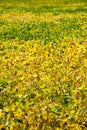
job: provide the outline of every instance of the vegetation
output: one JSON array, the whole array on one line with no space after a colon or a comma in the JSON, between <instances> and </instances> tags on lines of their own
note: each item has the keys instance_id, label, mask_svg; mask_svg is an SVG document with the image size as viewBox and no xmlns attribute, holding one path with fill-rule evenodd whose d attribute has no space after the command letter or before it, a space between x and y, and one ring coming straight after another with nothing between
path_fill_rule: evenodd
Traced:
<instances>
[{"instance_id":1,"label":"vegetation","mask_svg":"<svg viewBox=\"0 0 87 130\"><path fill-rule=\"evenodd\" d=\"M8 0L9 1L4 0L0 2L0 129L3 130L87 130L87 4L85 0L42 0L38 1L34 0L14 0L16 1Z\"/></svg>"}]
</instances>

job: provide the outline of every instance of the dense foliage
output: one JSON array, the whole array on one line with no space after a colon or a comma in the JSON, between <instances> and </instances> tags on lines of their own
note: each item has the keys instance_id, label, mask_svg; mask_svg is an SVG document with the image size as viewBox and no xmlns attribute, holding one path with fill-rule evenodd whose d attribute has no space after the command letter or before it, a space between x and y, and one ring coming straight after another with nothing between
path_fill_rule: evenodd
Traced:
<instances>
[{"instance_id":1,"label":"dense foliage","mask_svg":"<svg viewBox=\"0 0 87 130\"><path fill-rule=\"evenodd\" d=\"M73 1L65 0L48 0L50 1L44 0L39 1L33 0L26 0L14 1L10 0L6 1L4 0L0 2L0 130L87 130L87 3L82 0Z\"/></svg>"}]
</instances>

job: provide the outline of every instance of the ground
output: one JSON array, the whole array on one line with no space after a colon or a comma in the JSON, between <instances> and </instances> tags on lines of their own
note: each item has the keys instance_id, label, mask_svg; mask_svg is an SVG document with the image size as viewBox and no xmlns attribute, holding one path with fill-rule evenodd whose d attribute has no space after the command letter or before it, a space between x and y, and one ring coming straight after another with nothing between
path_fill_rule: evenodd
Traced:
<instances>
[{"instance_id":1,"label":"ground","mask_svg":"<svg viewBox=\"0 0 87 130\"><path fill-rule=\"evenodd\" d=\"M38 0L40 1L32 0L14 0L16 1L8 0L9 1L4 0L0 2L0 129L3 130L87 130L87 2L84 0Z\"/></svg>"}]
</instances>

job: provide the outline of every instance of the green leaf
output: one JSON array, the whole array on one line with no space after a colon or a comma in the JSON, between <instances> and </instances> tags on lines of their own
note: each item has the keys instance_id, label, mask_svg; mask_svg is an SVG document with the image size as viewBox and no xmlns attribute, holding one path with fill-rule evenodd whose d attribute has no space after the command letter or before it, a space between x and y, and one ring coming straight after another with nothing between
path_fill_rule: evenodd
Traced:
<instances>
[{"instance_id":1,"label":"green leaf","mask_svg":"<svg viewBox=\"0 0 87 130\"><path fill-rule=\"evenodd\" d=\"M17 118L13 120L17 123L22 123L24 122L20 119Z\"/></svg>"}]
</instances>

